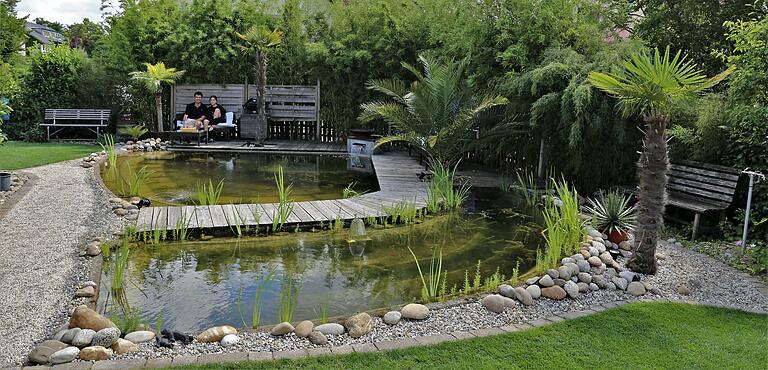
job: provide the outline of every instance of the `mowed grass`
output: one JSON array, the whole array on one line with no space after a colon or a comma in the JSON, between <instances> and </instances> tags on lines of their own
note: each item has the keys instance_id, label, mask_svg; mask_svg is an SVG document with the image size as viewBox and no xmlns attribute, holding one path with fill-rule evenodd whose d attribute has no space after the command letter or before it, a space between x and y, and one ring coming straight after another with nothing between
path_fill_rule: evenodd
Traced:
<instances>
[{"instance_id":1,"label":"mowed grass","mask_svg":"<svg viewBox=\"0 0 768 370\"><path fill-rule=\"evenodd\" d=\"M82 157L94 152L101 151L101 147L97 145L59 143L29 143L25 142L9 141L0 145L0 169L5 170L13 170L43 165Z\"/></svg>"},{"instance_id":2,"label":"mowed grass","mask_svg":"<svg viewBox=\"0 0 768 370\"><path fill-rule=\"evenodd\" d=\"M660 303L634 303L578 319L529 330L501 335L386 352L353 354L338 356L328 356L291 360L183 367L191 369L400 369L543 369L620 368L713 369L717 368L738 369L765 369L768 364L768 315L760 315L741 311L686 304Z\"/></svg>"}]
</instances>

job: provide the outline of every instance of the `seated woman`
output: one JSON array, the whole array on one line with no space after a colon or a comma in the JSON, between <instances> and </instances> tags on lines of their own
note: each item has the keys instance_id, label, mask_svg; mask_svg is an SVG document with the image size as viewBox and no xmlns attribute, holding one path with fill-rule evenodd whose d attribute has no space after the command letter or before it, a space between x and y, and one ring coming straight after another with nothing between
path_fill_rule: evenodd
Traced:
<instances>
[{"instance_id":1,"label":"seated woman","mask_svg":"<svg viewBox=\"0 0 768 370\"><path fill-rule=\"evenodd\" d=\"M208 113L205 115L210 118L210 124L214 127L219 124L226 122L226 111L224 107L218 104L218 99L216 95L211 95L209 99Z\"/></svg>"}]
</instances>

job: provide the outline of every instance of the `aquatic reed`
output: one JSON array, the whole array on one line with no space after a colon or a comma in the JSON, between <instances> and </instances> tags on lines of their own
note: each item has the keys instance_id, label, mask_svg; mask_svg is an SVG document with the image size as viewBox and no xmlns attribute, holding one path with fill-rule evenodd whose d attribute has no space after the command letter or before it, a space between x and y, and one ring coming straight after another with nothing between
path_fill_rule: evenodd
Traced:
<instances>
[{"instance_id":1,"label":"aquatic reed","mask_svg":"<svg viewBox=\"0 0 768 370\"><path fill-rule=\"evenodd\" d=\"M128 257L130 253L129 239L124 236L122 244L115 252L111 280L111 290L122 290L124 282L124 275L128 262Z\"/></svg>"},{"instance_id":2,"label":"aquatic reed","mask_svg":"<svg viewBox=\"0 0 768 370\"><path fill-rule=\"evenodd\" d=\"M473 282L473 290L479 290L481 286L482 280L481 272L480 271L481 266L481 262L479 259L476 266L476 269Z\"/></svg>"},{"instance_id":3,"label":"aquatic reed","mask_svg":"<svg viewBox=\"0 0 768 370\"><path fill-rule=\"evenodd\" d=\"M177 219L172 233L173 239L182 241L187 239L189 236L189 226L194 215L194 211L188 218L186 215L186 211L182 209L181 214L179 219Z\"/></svg>"},{"instance_id":4,"label":"aquatic reed","mask_svg":"<svg viewBox=\"0 0 768 370\"><path fill-rule=\"evenodd\" d=\"M367 189L366 191L359 192L354 189L354 187L357 183L358 182L353 182L349 184L342 190L342 193L343 199L347 199L357 197L366 193L367 193Z\"/></svg>"},{"instance_id":5,"label":"aquatic reed","mask_svg":"<svg viewBox=\"0 0 768 370\"><path fill-rule=\"evenodd\" d=\"M288 217L292 214L294 205L291 199L293 184L285 185L284 178L283 167L279 165L278 171L274 176L275 182L278 192L279 200L276 212L273 212L272 232L276 232L281 229L287 221Z\"/></svg>"},{"instance_id":6,"label":"aquatic reed","mask_svg":"<svg viewBox=\"0 0 768 370\"><path fill-rule=\"evenodd\" d=\"M520 172L517 173L517 184L516 188L517 192L521 197L525 199L526 203L530 208L536 205L538 201L538 192L536 189L536 182L534 174L531 172L526 172L522 174L522 176Z\"/></svg>"},{"instance_id":7,"label":"aquatic reed","mask_svg":"<svg viewBox=\"0 0 768 370\"><path fill-rule=\"evenodd\" d=\"M115 176L117 169L117 153L115 149L114 143L114 137L110 134L103 135L104 143L98 143L102 148L106 154L107 161L105 163L108 169L108 173Z\"/></svg>"},{"instance_id":8,"label":"aquatic reed","mask_svg":"<svg viewBox=\"0 0 768 370\"><path fill-rule=\"evenodd\" d=\"M328 320L330 308L330 298L327 298L323 304L318 305L316 309L314 309L315 313L318 317L322 325L328 323Z\"/></svg>"},{"instance_id":9,"label":"aquatic reed","mask_svg":"<svg viewBox=\"0 0 768 370\"><path fill-rule=\"evenodd\" d=\"M539 269L552 268L558 266L562 257L569 256L578 251L579 244L583 237L583 223L579 217L578 193L571 189L565 180L553 182L558 199L548 196L546 200L543 215L546 227L543 232L547 247L542 258L543 266L538 266Z\"/></svg>"},{"instance_id":10,"label":"aquatic reed","mask_svg":"<svg viewBox=\"0 0 768 370\"><path fill-rule=\"evenodd\" d=\"M148 170L147 166L143 166L137 171L133 171L132 167L128 163L127 167L128 179L123 178L120 180L121 192L123 196L132 197L139 196L142 188L153 173L153 171Z\"/></svg>"},{"instance_id":11,"label":"aquatic reed","mask_svg":"<svg viewBox=\"0 0 768 370\"><path fill-rule=\"evenodd\" d=\"M442 265L443 257L442 248L433 248L433 253L430 262L429 274L425 277L424 273L421 268L419 261L412 249L409 246L408 249L412 255L416 264L417 268L422 284L422 299L426 301L433 299L438 298L440 293L439 287L440 288L442 276Z\"/></svg>"},{"instance_id":12,"label":"aquatic reed","mask_svg":"<svg viewBox=\"0 0 768 370\"><path fill-rule=\"evenodd\" d=\"M219 204L220 197L223 190L224 184L224 179L222 179L214 186L210 178L208 184L204 183L196 183L196 191L197 205L215 205Z\"/></svg>"},{"instance_id":13,"label":"aquatic reed","mask_svg":"<svg viewBox=\"0 0 768 370\"><path fill-rule=\"evenodd\" d=\"M427 185L427 207L430 213L437 213L440 209L447 210L454 210L459 208L464 201L468 197L470 189L470 184L463 180L457 187L455 185L458 179L456 174L458 163L452 168L448 167L439 162L435 161L431 163L432 176L430 181Z\"/></svg>"},{"instance_id":14,"label":"aquatic reed","mask_svg":"<svg viewBox=\"0 0 768 370\"><path fill-rule=\"evenodd\" d=\"M259 327L261 316L261 311L263 300L263 294L268 290L272 283L275 272L275 269L270 269L268 273L256 288L254 295L251 319L251 327L255 329ZM238 290L237 303L237 309L244 327L248 326L245 319L241 304L242 288L241 286Z\"/></svg>"},{"instance_id":15,"label":"aquatic reed","mask_svg":"<svg viewBox=\"0 0 768 370\"><path fill-rule=\"evenodd\" d=\"M292 321L293 314L296 308L297 303L301 288L301 280L294 284L293 273L288 273L281 282L280 293L278 304L278 319L282 322L288 322Z\"/></svg>"}]
</instances>

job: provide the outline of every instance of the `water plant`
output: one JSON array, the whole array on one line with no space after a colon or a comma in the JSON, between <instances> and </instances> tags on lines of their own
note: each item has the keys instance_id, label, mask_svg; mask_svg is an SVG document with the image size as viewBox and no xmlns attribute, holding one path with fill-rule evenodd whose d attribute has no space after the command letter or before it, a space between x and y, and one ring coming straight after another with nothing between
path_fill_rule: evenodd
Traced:
<instances>
[{"instance_id":1,"label":"water plant","mask_svg":"<svg viewBox=\"0 0 768 370\"><path fill-rule=\"evenodd\" d=\"M545 224L544 237L547 243L547 247L542 257L543 266L538 266L539 270L558 266L562 257L569 256L578 251L579 243L583 237L582 222L579 217L578 193L571 189L566 180L553 181L558 200L547 196L543 214Z\"/></svg>"},{"instance_id":2,"label":"water plant","mask_svg":"<svg viewBox=\"0 0 768 370\"><path fill-rule=\"evenodd\" d=\"M342 193L343 199L347 199L356 197L364 194L368 191L357 192L359 191L354 190L354 186L358 183L357 182L353 182L349 184L342 190Z\"/></svg>"},{"instance_id":3,"label":"water plant","mask_svg":"<svg viewBox=\"0 0 768 370\"><path fill-rule=\"evenodd\" d=\"M115 149L114 142L114 138L111 134L107 134L103 136L103 143L100 142L99 144L102 148L106 154L107 162L106 160L106 165L108 168L109 174L114 175L117 173L117 153Z\"/></svg>"},{"instance_id":4,"label":"water plant","mask_svg":"<svg viewBox=\"0 0 768 370\"><path fill-rule=\"evenodd\" d=\"M129 241L129 237L125 236L120 247L115 252L114 256L112 273L111 280L111 290L122 290L124 282L124 273L127 266L129 253L130 253Z\"/></svg>"},{"instance_id":5,"label":"water plant","mask_svg":"<svg viewBox=\"0 0 768 370\"><path fill-rule=\"evenodd\" d=\"M440 297L439 290L442 277L442 265L443 257L442 248L433 248L433 252L430 261L429 273L425 279L425 275L421 268L419 261L412 249L409 246L408 249L415 261L422 284L422 299L426 301Z\"/></svg>"},{"instance_id":6,"label":"water plant","mask_svg":"<svg viewBox=\"0 0 768 370\"><path fill-rule=\"evenodd\" d=\"M263 293L268 290L273 281L275 270L271 268L268 273L256 288L254 295L251 319L251 327L255 329L259 327L261 318L261 311L263 300ZM238 289L237 308L244 326L248 327L241 307L241 301L242 287Z\"/></svg>"},{"instance_id":7,"label":"water plant","mask_svg":"<svg viewBox=\"0 0 768 370\"><path fill-rule=\"evenodd\" d=\"M278 192L279 201L277 207L276 212L273 212L272 219L272 231L276 232L281 229L287 221L288 217L292 214L294 205L291 199L293 184L285 185L283 167L279 165L278 172L274 174L275 182Z\"/></svg>"},{"instance_id":8,"label":"water plant","mask_svg":"<svg viewBox=\"0 0 768 370\"><path fill-rule=\"evenodd\" d=\"M129 177L127 180L123 179L120 181L121 187L121 192L123 196L132 197L139 196L141 189L153 173L153 171L148 170L147 166L143 166L137 171L133 171L129 163L128 165L128 173Z\"/></svg>"},{"instance_id":9,"label":"water plant","mask_svg":"<svg viewBox=\"0 0 768 370\"><path fill-rule=\"evenodd\" d=\"M516 189L518 194L524 199L529 207L532 207L536 205L538 201L538 197L539 193L536 189L536 182L535 175L531 172L524 172L521 176L521 172L517 172L517 184Z\"/></svg>"},{"instance_id":10,"label":"water plant","mask_svg":"<svg viewBox=\"0 0 768 370\"><path fill-rule=\"evenodd\" d=\"M437 213L440 209L447 210L454 210L459 208L469 195L470 185L467 181L463 181L457 186L454 184L459 180L456 175L458 163L452 168L444 165L441 162L433 161L430 167L432 172L432 176L427 186L427 207L430 213Z\"/></svg>"},{"instance_id":11,"label":"water plant","mask_svg":"<svg viewBox=\"0 0 768 370\"><path fill-rule=\"evenodd\" d=\"M499 267L498 266L495 272L485 279L484 284L484 288L488 290L493 290L497 289L501 282L505 280L504 275L500 273Z\"/></svg>"},{"instance_id":12,"label":"water plant","mask_svg":"<svg viewBox=\"0 0 768 370\"><path fill-rule=\"evenodd\" d=\"M297 283L294 283L293 273L289 273L284 276L282 283L281 281L280 294L278 304L278 318L280 322L288 322L292 321L293 314L296 308L297 303L301 288L301 280L299 279Z\"/></svg>"},{"instance_id":13,"label":"water plant","mask_svg":"<svg viewBox=\"0 0 768 370\"><path fill-rule=\"evenodd\" d=\"M224 179L222 179L214 186L210 178L208 184L204 183L196 183L196 196L197 200L196 205L215 205L219 204L219 200L224 186Z\"/></svg>"},{"instance_id":14,"label":"water plant","mask_svg":"<svg viewBox=\"0 0 768 370\"><path fill-rule=\"evenodd\" d=\"M499 189L503 191L504 192L509 192L512 185L512 183L509 174L505 173L504 173L500 175L499 180Z\"/></svg>"},{"instance_id":15,"label":"water plant","mask_svg":"<svg viewBox=\"0 0 768 370\"><path fill-rule=\"evenodd\" d=\"M159 335L163 329L164 321L163 315L162 311L160 312L159 312L155 320L155 331L156 335Z\"/></svg>"},{"instance_id":16,"label":"water plant","mask_svg":"<svg viewBox=\"0 0 768 370\"><path fill-rule=\"evenodd\" d=\"M122 333L129 333L138 330L141 323L141 318L139 310L135 308L125 308L122 315L113 314L109 315L109 319L113 322Z\"/></svg>"},{"instance_id":17,"label":"water plant","mask_svg":"<svg viewBox=\"0 0 768 370\"><path fill-rule=\"evenodd\" d=\"M244 222L237 207L231 206L232 211L231 218L231 222L230 219L225 212L225 217L228 225L230 229L237 238L241 238L243 234Z\"/></svg>"},{"instance_id":18,"label":"water plant","mask_svg":"<svg viewBox=\"0 0 768 370\"><path fill-rule=\"evenodd\" d=\"M481 286L482 280L481 272L480 271L481 266L481 262L482 261L478 260L474 277L473 284L472 286L473 290L479 290Z\"/></svg>"},{"instance_id":19,"label":"water plant","mask_svg":"<svg viewBox=\"0 0 768 370\"><path fill-rule=\"evenodd\" d=\"M517 259L516 264L512 271L512 275L510 279L510 283L513 285L519 282L519 271L520 261L518 260Z\"/></svg>"},{"instance_id":20,"label":"water plant","mask_svg":"<svg viewBox=\"0 0 768 370\"><path fill-rule=\"evenodd\" d=\"M335 231L341 230L344 228L344 224L345 224L344 220L341 216L341 207L337 216L334 220L331 226L332 230Z\"/></svg>"},{"instance_id":21,"label":"water plant","mask_svg":"<svg viewBox=\"0 0 768 370\"><path fill-rule=\"evenodd\" d=\"M323 303L319 305L314 309L315 313L318 317L318 318L322 325L328 323L328 319L330 308L330 297L328 297Z\"/></svg>"},{"instance_id":22,"label":"water plant","mask_svg":"<svg viewBox=\"0 0 768 370\"><path fill-rule=\"evenodd\" d=\"M465 294L470 292L471 288L468 270L465 270L464 282L462 292L465 293Z\"/></svg>"},{"instance_id":23,"label":"water plant","mask_svg":"<svg viewBox=\"0 0 768 370\"><path fill-rule=\"evenodd\" d=\"M182 209L181 212L180 218L176 220L172 233L173 239L182 241L185 240L189 237L189 225L191 221L194 216L194 211L188 218L186 215L186 211Z\"/></svg>"}]
</instances>

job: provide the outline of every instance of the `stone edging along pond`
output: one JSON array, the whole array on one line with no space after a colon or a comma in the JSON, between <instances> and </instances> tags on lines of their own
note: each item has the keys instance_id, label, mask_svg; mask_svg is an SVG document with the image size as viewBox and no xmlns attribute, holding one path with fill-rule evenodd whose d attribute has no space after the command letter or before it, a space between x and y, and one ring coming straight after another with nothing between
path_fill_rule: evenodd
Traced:
<instances>
[{"instance_id":1,"label":"stone edging along pond","mask_svg":"<svg viewBox=\"0 0 768 370\"><path fill-rule=\"evenodd\" d=\"M537 319L525 324L511 324L499 327L478 329L467 331L456 331L452 333L404 338L367 343L329 347L275 351L218 353L157 358L120 359L90 362L84 361L58 365L54 365L51 369L126 369L155 368L223 363L236 363L246 361L261 361L285 359L296 359L317 356L385 351L433 345L445 342L498 335L526 330L586 316L635 302L663 302L697 304L721 308L729 308L728 306L706 303L690 300L680 300L659 298L651 299L641 299L632 298L608 303L592 305L585 309ZM46 369L52 367L46 366L30 366L23 369ZM8 369L22 369L17 367Z\"/></svg>"}]
</instances>

